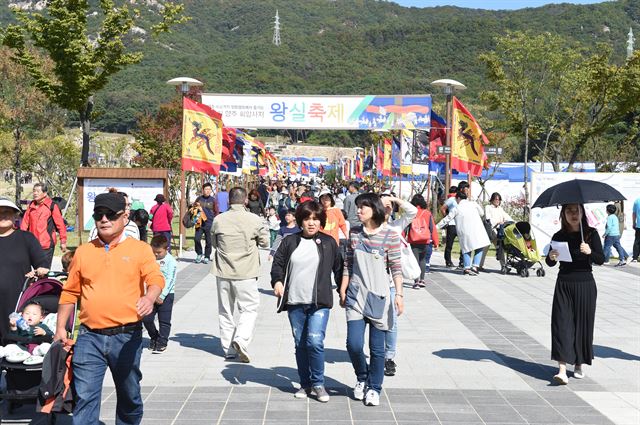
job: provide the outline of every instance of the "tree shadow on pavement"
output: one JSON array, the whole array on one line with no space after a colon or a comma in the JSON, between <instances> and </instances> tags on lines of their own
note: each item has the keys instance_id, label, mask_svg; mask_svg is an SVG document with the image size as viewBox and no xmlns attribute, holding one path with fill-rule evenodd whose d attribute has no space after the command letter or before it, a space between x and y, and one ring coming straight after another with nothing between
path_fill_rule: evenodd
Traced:
<instances>
[{"instance_id":1,"label":"tree shadow on pavement","mask_svg":"<svg viewBox=\"0 0 640 425\"><path fill-rule=\"evenodd\" d=\"M498 364L503 364L507 367L517 372L548 383L550 379L557 371L557 367L545 364L530 362L522 359L509 356L496 351L476 349L458 348L460 349L443 349L432 353L439 357L449 359L456 359L472 361L492 361Z\"/></svg>"},{"instance_id":2,"label":"tree shadow on pavement","mask_svg":"<svg viewBox=\"0 0 640 425\"><path fill-rule=\"evenodd\" d=\"M640 356L634 354L628 353L616 348L598 345L593 345L594 352L594 356L600 358L615 358L625 360L633 360L640 361Z\"/></svg>"},{"instance_id":3,"label":"tree shadow on pavement","mask_svg":"<svg viewBox=\"0 0 640 425\"><path fill-rule=\"evenodd\" d=\"M220 338L214 335L202 333L192 334L182 333L178 333L168 339L172 341L178 342L181 346L200 350L220 357L224 357L224 353L222 350L220 343Z\"/></svg>"}]
</instances>

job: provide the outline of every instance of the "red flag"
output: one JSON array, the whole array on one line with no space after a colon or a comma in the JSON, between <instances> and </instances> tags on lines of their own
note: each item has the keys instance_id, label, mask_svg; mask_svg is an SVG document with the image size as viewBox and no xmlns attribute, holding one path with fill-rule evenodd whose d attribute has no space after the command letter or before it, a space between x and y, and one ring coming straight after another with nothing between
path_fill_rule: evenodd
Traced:
<instances>
[{"instance_id":1,"label":"red flag","mask_svg":"<svg viewBox=\"0 0 640 425\"><path fill-rule=\"evenodd\" d=\"M443 141L439 138L434 139L436 140L430 141L429 146L429 162L438 162L442 163L446 162L446 156L443 154L438 154L437 148L443 146Z\"/></svg>"},{"instance_id":2,"label":"red flag","mask_svg":"<svg viewBox=\"0 0 640 425\"><path fill-rule=\"evenodd\" d=\"M182 170L187 171L209 172L214 175L218 175L220 170L222 149L222 130L223 126L221 115L208 106L191 100L185 97L183 101L183 123L182 146Z\"/></svg>"},{"instance_id":3,"label":"red flag","mask_svg":"<svg viewBox=\"0 0 640 425\"><path fill-rule=\"evenodd\" d=\"M484 144L488 144L488 140L474 117L458 99L453 97L453 111L451 141L452 142L451 155L451 167L461 172L464 172L476 176L480 176L482 172L482 168L486 161L486 156L484 152Z\"/></svg>"},{"instance_id":4,"label":"red flag","mask_svg":"<svg viewBox=\"0 0 640 425\"><path fill-rule=\"evenodd\" d=\"M234 151L236 142L236 129L232 128L224 127L223 130L222 158L222 162L236 162L234 155Z\"/></svg>"},{"instance_id":5,"label":"red flag","mask_svg":"<svg viewBox=\"0 0 640 425\"><path fill-rule=\"evenodd\" d=\"M382 149L378 143L377 149L376 166L376 168L378 173L382 173L384 166L384 153Z\"/></svg>"},{"instance_id":6,"label":"red flag","mask_svg":"<svg viewBox=\"0 0 640 425\"><path fill-rule=\"evenodd\" d=\"M301 175L306 176L310 175L309 174L309 168L307 163L303 162L301 164Z\"/></svg>"}]
</instances>

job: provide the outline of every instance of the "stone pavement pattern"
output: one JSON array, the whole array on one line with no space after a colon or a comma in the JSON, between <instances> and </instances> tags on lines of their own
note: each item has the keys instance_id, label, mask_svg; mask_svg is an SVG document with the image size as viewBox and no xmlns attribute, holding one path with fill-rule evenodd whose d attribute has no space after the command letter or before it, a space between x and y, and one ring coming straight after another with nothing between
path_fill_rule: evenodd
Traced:
<instances>
[{"instance_id":1,"label":"stone pavement pattern","mask_svg":"<svg viewBox=\"0 0 640 425\"><path fill-rule=\"evenodd\" d=\"M275 314L275 301L268 282L269 264L265 262L260 280L261 304L254 339L250 347L251 364L224 361L218 339L217 304L214 277L208 274L208 266L187 262L181 262L174 309L172 335L168 350L162 356L145 351L142 361L145 408L144 424L396 424L640 424L640 268L637 263L620 269L609 266L595 268L595 275L599 290L594 347L596 357L592 367L586 367L587 378L580 381L571 377L569 386L557 386L549 381L556 369L550 358L550 316L556 269L547 269L547 277L522 277L485 272L478 277L465 277L455 272L436 267L425 290L405 289L405 314L399 318L398 371L395 377L385 377L380 407L367 407L352 398L350 389L356 380L345 348L346 330L344 312L336 305L332 311L325 342L326 356L326 385L332 397L330 403L322 404L313 399L299 400L292 398L298 384L292 336L286 314ZM116 398L111 380L107 378L104 385L101 419L104 424L114 424ZM441 253L436 252L432 264L443 264ZM498 263L487 261L488 268L496 270ZM15 415L25 417L26 406ZM61 417L58 423L69 423L68 417Z\"/></svg>"}]
</instances>

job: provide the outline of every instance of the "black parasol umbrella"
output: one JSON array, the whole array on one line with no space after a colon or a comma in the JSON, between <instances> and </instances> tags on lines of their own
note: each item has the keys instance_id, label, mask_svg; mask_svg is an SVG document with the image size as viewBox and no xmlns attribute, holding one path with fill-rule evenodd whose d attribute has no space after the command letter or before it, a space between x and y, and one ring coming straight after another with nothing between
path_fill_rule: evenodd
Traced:
<instances>
[{"instance_id":1,"label":"black parasol umbrella","mask_svg":"<svg viewBox=\"0 0 640 425\"><path fill-rule=\"evenodd\" d=\"M626 198L617 190L608 184L596 181L575 179L560 183L545 190L536 200L532 208L540 207L541 208L569 204L582 204L604 202L626 200Z\"/></svg>"},{"instance_id":2,"label":"black parasol umbrella","mask_svg":"<svg viewBox=\"0 0 640 425\"><path fill-rule=\"evenodd\" d=\"M583 204L626 200L626 198L617 190L608 184L592 180L573 179L553 186L545 190L536 200L531 208L542 208L546 207L570 204ZM582 234L582 222L580 228Z\"/></svg>"}]
</instances>

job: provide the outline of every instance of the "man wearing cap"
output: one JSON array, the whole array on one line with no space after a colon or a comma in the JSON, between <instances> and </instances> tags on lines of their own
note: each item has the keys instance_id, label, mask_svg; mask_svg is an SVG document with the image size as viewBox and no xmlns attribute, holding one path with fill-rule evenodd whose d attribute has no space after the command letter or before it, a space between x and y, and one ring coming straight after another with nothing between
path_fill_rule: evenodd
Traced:
<instances>
[{"instance_id":1,"label":"man wearing cap","mask_svg":"<svg viewBox=\"0 0 640 425\"><path fill-rule=\"evenodd\" d=\"M70 267L69 275L60 298L55 339L67 343L66 324L73 311L74 304L80 301L79 319L81 323L74 348L73 363L73 379L76 395L76 405L73 412L73 425L95 424L99 423L102 384L106 369L110 369L117 393L116 424L139 424L143 416L143 405L140 393L140 381L142 377L139 365L142 348L142 318L150 313L165 284L164 278L150 246L124 234L127 219L125 198L120 193L104 193L95 197L93 217L97 226L98 238L80 246L76 251Z\"/></svg>"},{"instance_id":2,"label":"man wearing cap","mask_svg":"<svg viewBox=\"0 0 640 425\"><path fill-rule=\"evenodd\" d=\"M0 344L9 331L9 316L15 309L26 276L44 276L48 273L47 259L40 243L32 233L15 228L15 222L20 210L14 203L7 199L0 198L0 321Z\"/></svg>"},{"instance_id":3,"label":"man wearing cap","mask_svg":"<svg viewBox=\"0 0 640 425\"><path fill-rule=\"evenodd\" d=\"M152 207L150 211L151 219L151 229L154 236L160 235L165 237L167 240L167 249L170 254L171 248L171 243L172 233L171 222L173 218L173 211L170 205L167 203L163 194L157 194L154 200L157 204Z\"/></svg>"},{"instance_id":4,"label":"man wearing cap","mask_svg":"<svg viewBox=\"0 0 640 425\"><path fill-rule=\"evenodd\" d=\"M214 220L212 227L212 241L215 251L212 272L217 278L218 309L221 345L227 359L234 358L236 352L242 362L249 363L248 346L252 339L259 305L259 295L257 280L260 273L260 260L258 248L268 248L270 240L269 230L262 218L245 210L247 195L245 188L233 187L229 194L230 209L226 213L218 215ZM234 316L236 307L239 313L236 320Z\"/></svg>"},{"instance_id":5,"label":"man wearing cap","mask_svg":"<svg viewBox=\"0 0 640 425\"><path fill-rule=\"evenodd\" d=\"M48 195L48 189L46 184L40 183L36 183L33 187L33 199L26 211L20 226L21 230L30 232L37 238L46 254L47 263L46 267L50 268L54 254L56 242L56 231L60 236L60 246L63 252L66 251L66 243L67 241L66 228L60 209Z\"/></svg>"}]
</instances>

